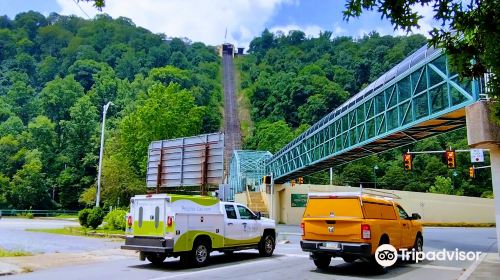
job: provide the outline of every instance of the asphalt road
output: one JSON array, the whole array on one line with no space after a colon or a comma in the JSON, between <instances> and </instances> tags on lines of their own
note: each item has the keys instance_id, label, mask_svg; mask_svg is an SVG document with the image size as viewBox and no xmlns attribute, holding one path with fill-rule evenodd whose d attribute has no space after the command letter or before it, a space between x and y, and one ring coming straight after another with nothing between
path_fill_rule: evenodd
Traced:
<instances>
[{"instance_id":1,"label":"asphalt road","mask_svg":"<svg viewBox=\"0 0 500 280\"><path fill-rule=\"evenodd\" d=\"M302 252L299 245L298 227L280 226L279 230L281 234L278 239L286 239L291 242L287 244L278 244L274 256L269 258L260 258L255 250L250 250L236 253L231 257L216 253L212 254L210 265L204 268L188 269L181 267L178 259L168 259L162 266L154 266L146 262L139 261L137 257L129 257L102 262L98 262L47 269L30 273L4 277L6 279L153 279L157 280L164 279L293 279L357 279L362 278L385 279L458 279L462 274L473 262L467 261L425 261L418 264L399 262L394 266L389 268L387 274L381 274L366 263L358 262L351 264L346 264L340 259L333 259L329 269L324 271L317 270L315 266L306 253ZM424 232L425 244L424 251L450 249L468 250L488 252L492 252L496 249L495 228L426 228Z\"/></svg>"},{"instance_id":2,"label":"asphalt road","mask_svg":"<svg viewBox=\"0 0 500 280\"><path fill-rule=\"evenodd\" d=\"M232 55L224 54L222 59L223 67L224 104L224 126L225 140L225 158L226 170L228 170L228 166L233 150L241 149L241 137L240 124L237 106L237 100L235 92L234 71L233 60Z\"/></svg>"},{"instance_id":3,"label":"asphalt road","mask_svg":"<svg viewBox=\"0 0 500 280\"><path fill-rule=\"evenodd\" d=\"M62 228L66 226L78 226L77 222L61 220L51 220L7 218L2 218L0 221L0 247L10 250L20 250L35 253L53 253L74 252L76 253L96 250L120 248L121 243L107 239L102 239L52 234L46 233L25 231L26 229L57 228Z\"/></svg>"}]
</instances>

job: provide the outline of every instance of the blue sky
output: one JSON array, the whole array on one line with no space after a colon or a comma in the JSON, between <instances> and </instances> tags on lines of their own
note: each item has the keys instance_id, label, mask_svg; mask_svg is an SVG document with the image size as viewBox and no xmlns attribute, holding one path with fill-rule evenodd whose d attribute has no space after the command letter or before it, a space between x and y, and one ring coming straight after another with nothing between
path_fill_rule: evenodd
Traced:
<instances>
[{"instance_id":1,"label":"blue sky","mask_svg":"<svg viewBox=\"0 0 500 280\"><path fill-rule=\"evenodd\" d=\"M173 37L186 37L194 41L201 41L208 44L215 45L223 42L226 27L228 31L227 41L246 47L252 38L259 35L263 29L267 28L274 32L280 30L286 33L291 30L302 30L309 36L317 36L321 30L328 30L333 32L334 36L346 36L359 37L372 31L376 31L382 34L399 35L404 33L395 32L387 20L381 20L379 14L372 12L365 12L361 18L352 19L348 22L343 20L344 0L210 0L107 0L103 11L115 18L121 16L130 18L138 25L146 28L156 33L163 33ZM81 7L91 18L99 12L88 3L81 3L79 8L73 0L0 0L0 14L14 18L17 13L34 10L46 15L54 12L65 15L74 14L84 17L88 17L80 10ZM416 32L424 34L430 29L431 22L428 18L423 21L422 30ZM429 9L419 7L424 14L429 13Z\"/></svg>"}]
</instances>

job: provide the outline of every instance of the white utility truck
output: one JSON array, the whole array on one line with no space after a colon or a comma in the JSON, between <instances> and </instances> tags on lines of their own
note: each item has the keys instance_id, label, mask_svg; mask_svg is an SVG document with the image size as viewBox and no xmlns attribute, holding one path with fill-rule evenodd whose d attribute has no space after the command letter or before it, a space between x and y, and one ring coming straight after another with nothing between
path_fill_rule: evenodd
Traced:
<instances>
[{"instance_id":1,"label":"white utility truck","mask_svg":"<svg viewBox=\"0 0 500 280\"><path fill-rule=\"evenodd\" d=\"M211 251L218 251L226 253L247 249L258 249L261 256L272 256L275 247L276 233L274 220L261 217L260 213L255 214L245 206L237 203L223 202L211 197L169 194L149 194L147 195L137 195L131 199L130 212L127 216L126 237L125 244L120 248L139 251L141 260L147 259L154 264L160 264L168 257L180 257L182 262L189 265L200 266L206 265Z\"/></svg>"}]
</instances>

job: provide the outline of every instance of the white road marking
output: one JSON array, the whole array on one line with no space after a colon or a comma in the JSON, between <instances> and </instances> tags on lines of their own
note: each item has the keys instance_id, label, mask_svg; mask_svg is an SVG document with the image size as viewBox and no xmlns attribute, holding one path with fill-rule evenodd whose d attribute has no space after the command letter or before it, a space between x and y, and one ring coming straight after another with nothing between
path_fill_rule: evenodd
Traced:
<instances>
[{"instance_id":1,"label":"white road marking","mask_svg":"<svg viewBox=\"0 0 500 280\"><path fill-rule=\"evenodd\" d=\"M223 270L232 269L236 267L248 266L249 265L254 265L258 263L268 262L274 260L271 258L266 258L268 259L253 261L248 261L237 264L209 269L205 269L192 272L183 273L179 274L171 275L170 274L162 277L148 279L151 280L160 280L177 278L182 277L182 278L187 277L198 274L207 273L215 271L219 271Z\"/></svg>"},{"instance_id":2,"label":"white road marking","mask_svg":"<svg viewBox=\"0 0 500 280\"><path fill-rule=\"evenodd\" d=\"M461 271L464 269L459 267L442 266L426 264L412 264L408 267L416 267L430 269L446 270L455 271Z\"/></svg>"},{"instance_id":3,"label":"white road marking","mask_svg":"<svg viewBox=\"0 0 500 280\"><path fill-rule=\"evenodd\" d=\"M278 254L276 255L281 255L291 257L298 257L309 258L309 255L307 254Z\"/></svg>"}]
</instances>

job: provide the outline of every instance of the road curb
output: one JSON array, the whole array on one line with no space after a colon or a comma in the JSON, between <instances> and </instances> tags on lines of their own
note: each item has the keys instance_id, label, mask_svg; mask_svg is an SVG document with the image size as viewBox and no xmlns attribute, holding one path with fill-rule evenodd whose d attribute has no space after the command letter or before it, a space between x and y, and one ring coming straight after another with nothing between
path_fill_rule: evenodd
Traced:
<instances>
[{"instance_id":1,"label":"road curb","mask_svg":"<svg viewBox=\"0 0 500 280\"><path fill-rule=\"evenodd\" d=\"M86 235L93 236L105 237L112 238L118 238L125 239L126 237L125 235L121 234L109 234L103 233L91 232L87 232Z\"/></svg>"},{"instance_id":2,"label":"road curb","mask_svg":"<svg viewBox=\"0 0 500 280\"><path fill-rule=\"evenodd\" d=\"M17 274L22 271L18 266L14 265L8 263L0 262L0 276L5 276Z\"/></svg>"},{"instance_id":3,"label":"road curb","mask_svg":"<svg viewBox=\"0 0 500 280\"><path fill-rule=\"evenodd\" d=\"M472 263L462 274L458 279L459 280L464 280L468 279L477 268L483 261L486 257L489 254L487 253L483 253L480 257L478 261Z\"/></svg>"}]
</instances>

